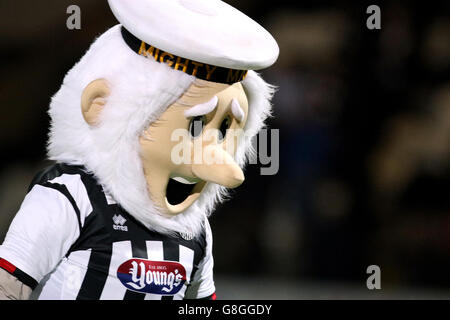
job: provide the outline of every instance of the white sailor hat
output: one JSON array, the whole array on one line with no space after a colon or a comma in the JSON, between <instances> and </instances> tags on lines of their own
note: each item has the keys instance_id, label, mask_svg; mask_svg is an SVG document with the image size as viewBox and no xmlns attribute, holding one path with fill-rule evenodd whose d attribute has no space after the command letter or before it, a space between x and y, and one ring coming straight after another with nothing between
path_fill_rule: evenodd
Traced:
<instances>
[{"instance_id":1,"label":"white sailor hat","mask_svg":"<svg viewBox=\"0 0 450 320\"><path fill-rule=\"evenodd\" d=\"M277 60L279 53L279 48L274 38L259 24L238 10L219 0L107 0L115 16L122 25L122 34L125 41L132 50L139 54L166 64L172 68L189 74L201 79L217 82L230 83L241 81L246 75L248 70L258 70L269 67Z\"/></svg>"}]
</instances>

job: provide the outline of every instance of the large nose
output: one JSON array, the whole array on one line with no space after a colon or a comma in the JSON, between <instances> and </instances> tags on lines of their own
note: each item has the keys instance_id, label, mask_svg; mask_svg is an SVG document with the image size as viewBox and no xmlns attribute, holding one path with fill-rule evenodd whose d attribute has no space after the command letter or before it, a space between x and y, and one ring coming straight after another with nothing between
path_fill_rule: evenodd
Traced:
<instances>
[{"instance_id":1,"label":"large nose","mask_svg":"<svg viewBox=\"0 0 450 320\"><path fill-rule=\"evenodd\" d=\"M229 153L219 146L213 146L209 145L207 152L211 159L203 160L201 164L194 163L192 166L192 171L195 176L205 181L216 183L228 188L234 188L242 184L245 178L241 169Z\"/></svg>"}]
</instances>

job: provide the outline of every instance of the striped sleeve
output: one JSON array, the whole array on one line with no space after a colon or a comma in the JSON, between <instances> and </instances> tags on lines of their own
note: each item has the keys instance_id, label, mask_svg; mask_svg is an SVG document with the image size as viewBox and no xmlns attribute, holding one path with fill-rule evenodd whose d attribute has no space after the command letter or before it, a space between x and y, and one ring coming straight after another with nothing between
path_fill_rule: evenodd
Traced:
<instances>
[{"instance_id":1,"label":"striped sleeve","mask_svg":"<svg viewBox=\"0 0 450 320\"><path fill-rule=\"evenodd\" d=\"M193 280L186 293L185 299L210 299L215 300L216 297L215 292L215 286L213 276L213 271L214 261L212 251L212 247L213 243L212 234L208 219L205 219L206 246L205 255L199 264L198 270L195 272Z\"/></svg>"},{"instance_id":2,"label":"striped sleeve","mask_svg":"<svg viewBox=\"0 0 450 320\"><path fill-rule=\"evenodd\" d=\"M78 182L76 177L64 180L64 175L51 181L35 184L25 198L18 212L14 218L10 226L4 242L0 247L0 267L12 274L24 283L33 288L49 273L55 268L78 237L88 209L86 204L81 201L81 206L77 204L80 197Z\"/></svg>"}]
</instances>

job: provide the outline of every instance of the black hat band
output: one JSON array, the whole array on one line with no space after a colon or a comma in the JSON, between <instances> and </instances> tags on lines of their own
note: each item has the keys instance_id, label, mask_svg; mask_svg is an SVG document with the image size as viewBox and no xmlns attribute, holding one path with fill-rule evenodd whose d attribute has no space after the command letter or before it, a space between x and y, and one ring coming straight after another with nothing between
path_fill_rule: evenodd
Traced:
<instances>
[{"instance_id":1,"label":"black hat band","mask_svg":"<svg viewBox=\"0 0 450 320\"><path fill-rule=\"evenodd\" d=\"M122 36L127 45L135 52L138 54L148 58L153 58L156 62L164 63L171 68L196 77L203 80L221 83L230 84L242 81L248 73L248 70L241 70L221 67L203 63L181 57L175 55L159 49L138 39L122 26L121 30Z\"/></svg>"}]
</instances>

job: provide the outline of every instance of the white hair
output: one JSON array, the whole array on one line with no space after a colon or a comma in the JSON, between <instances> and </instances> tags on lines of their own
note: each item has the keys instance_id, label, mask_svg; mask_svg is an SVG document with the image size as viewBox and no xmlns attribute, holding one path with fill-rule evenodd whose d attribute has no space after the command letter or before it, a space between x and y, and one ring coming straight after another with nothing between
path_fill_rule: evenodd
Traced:
<instances>
[{"instance_id":1,"label":"white hair","mask_svg":"<svg viewBox=\"0 0 450 320\"><path fill-rule=\"evenodd\" d=\"M224 199L226 189L216 184L208 183L199 198L186 211L173 217L168 217L159 211L150 198L140 156L139 135L189 88L196 78L179 71L173 70L164 64L138 55L126 45L121 36L120 25L116 25L96 39L87 52L81 59L67 74L60 89L51 100L49 112L51 123L48 146L48 155L51 160L74 165L82 165L95 176L106 192L129 213L150 229L165 234L172 234L183 232L199 233L206 217L210 215L216 204ZM270 100L275 89L263 81L257 73L250 71L242 83L249 101L249 111L248 120L244 129L251 133L245 135L237 149L236 160L242 168L246 162L247 156L252 152L251 139L262 127L271 110ZM101 78L106 79L110 86L111 91L101 115L100 124L92 128L83 120L80 104L81 95L85 87L92 81Z\"/></svg>"}]
</instances>

